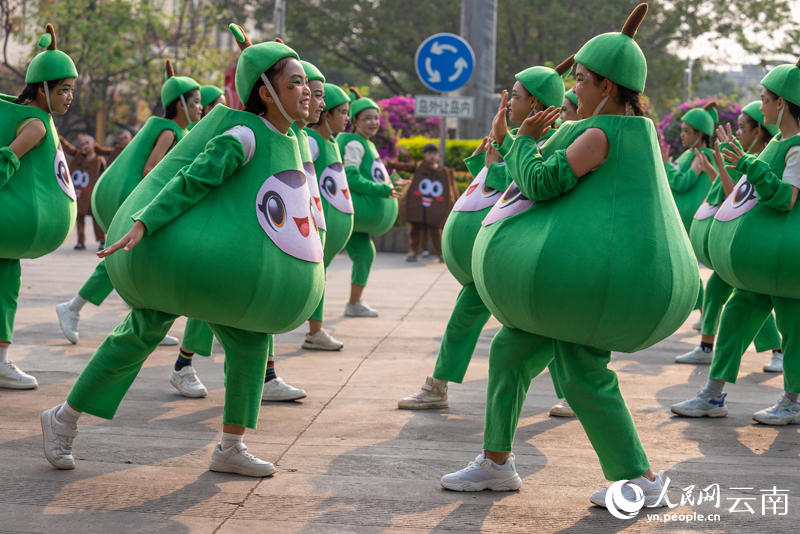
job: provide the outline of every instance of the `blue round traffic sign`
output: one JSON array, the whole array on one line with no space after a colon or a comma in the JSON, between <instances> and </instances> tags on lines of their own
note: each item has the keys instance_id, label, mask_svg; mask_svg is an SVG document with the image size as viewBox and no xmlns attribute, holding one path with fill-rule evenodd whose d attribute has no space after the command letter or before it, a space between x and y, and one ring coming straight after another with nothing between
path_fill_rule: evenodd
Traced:
<instances>
[{"instance_id":1,"label":"blue round traffic sign","mask_svg":"<svg viewBox=\"0 0 800 534\"><path fill-rule=\"evenodd\" d=\"M468 82L473 72L475 63L475 55L469 44L460 36L449 33L439 33L429 37L418 47L415 58L415 65L418 76L424 85L433 91L445 93L457 90Z\"/></svg>"}]
</instances>

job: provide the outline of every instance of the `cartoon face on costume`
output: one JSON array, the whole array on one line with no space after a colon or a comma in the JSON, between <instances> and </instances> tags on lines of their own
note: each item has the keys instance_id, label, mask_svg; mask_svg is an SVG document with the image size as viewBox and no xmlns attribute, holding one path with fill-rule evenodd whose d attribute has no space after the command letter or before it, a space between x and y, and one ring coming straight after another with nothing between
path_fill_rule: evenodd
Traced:
<instances>
[{"instance_id":1,"label":"cartoon face on costume","mask_svg":"<svg viewBox=\"0 0 800 534\"><path fill-rule=\"evenodd\" d=\"M469 212L480 211L494 205L497 201L502 192L498 190L488 187L484 184L488 174L488 166L483 168L468 187L464 194L460 196L454 205L453 211Z\"/></svg>"},{"instance_id":2,"label":"cartoon face on costume","mask_svg":"<svg viewBox=\"0 0 800 534\"><path fill-rule=\"evenodd\" d=\"M716 219L724 222L733 220L741 216L751 210L757 203L757 199L754 186L748 182L745 174L739 181L731 194L725 200L715 215Z\"/></svg>"},{"instance_id":3,"label":"cartoon face on costume","mask_svg":"<svg viewBox=\"0 0 800 534\"><path fill-rule=\"evenodd\" d=\"M73 200L77 198L70 173L68 167L63 151L59 145L54 162L54 172L59 185L64 192L68 196Z\"/></svg>"},{"instance_id":4,"label":"cartoon face on costume","mask_svg":"<svg viewBox=\"0 0 800 534\"><path fill-rule=\"evenodd\" d=\"M374 159L371 169L371 174L375 182L380 184L385 183L390 183L389 175L387 170L383 163L378 159Z\"/></svg>"},{"instance_id":5,"label":"cartoon face on costume","mask_svg":"<svg viewBox=\"0 0 800 534\"><path fill-rule=\"evenodd\" d=\"M705 200L694 216L694 220L704 220L709 218L715 215L719 211L719 206L711 205Z\"/></svg>"},{"instance_id":6,"label":"cartoon face on costume","mask_svg":"<svg viewBox=\"0 0 800 534\"><path fill-rule=\"evenodd\" d=\"M324 230L327 229L320 197L320 193L315 170L313 163L309 162L305 162L303 165L305 172L309 191L311 199L311 207L317 227Z\"/></svg>"},{"instance_id":7,"label":"cartoon face on costume","mask_svg":"<svg viewBox=\"0 0 800 534\"><path fill-rule=\"evenodd\" d=\"M262 185L256 198L256 214L261 227L275 244L284 252L296 258L311 262L321 262L323 258L323 251L311 210L311 200L304 173L297 170L286 170L269 177Z\"/></svg>"},{"instance_id":8,"label":"cartoon face on costume","mask_svg":"<svg viewBox=\"0 0 800 534\"><path fill-rule=\"evenodd\" d=\"M443 192L444 194L444 186L439 180L427 178L423 178L419 183L417 191L413 192L416 196L422 196L421 201L423 207L428 208L432 205L434 199L440 202L444 202Z\"/></svg>"},{"instance_id":9,"label":"cartoon face on costume","mask_svg":"<svg viewBox=\"0 0 800 534\"><path fill-rule=\"evenodd\" d=\"M523 212L532 206L534 202L524 197L519 189L513 181L509 187L487 215L483 222L483 226L488 226L498 221Z\"/></svg>"},{"instance_id":10,"label":"cartoon face on costume","mask_svg":"<svg viewBox=\"0 0 800 534\"><path fill-rule=\"evenodd\" d=\"M84 190L89 184L89 174L81 169L76 169L71 175L76 194L79 198Z\"/></svg>"},{"instance_id":11,"label":"cartoon face on costume","mask_svg":"<svg viewBox=\"0 0 800 534\"><path fill-rule=\"evenodd\" d=\"M319 183L322 195L328 203L340 212L348 214L354 214L354 209L343 165L337 162L331 164L324 170L319 178Z\"/></svg>"}]
</instances>

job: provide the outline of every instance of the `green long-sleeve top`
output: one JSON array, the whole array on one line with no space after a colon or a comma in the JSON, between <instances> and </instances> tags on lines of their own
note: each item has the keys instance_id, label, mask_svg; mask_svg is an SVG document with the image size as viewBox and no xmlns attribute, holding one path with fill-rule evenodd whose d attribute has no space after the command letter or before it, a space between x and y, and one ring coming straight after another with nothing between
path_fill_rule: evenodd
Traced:
<instances>
[{"instance_id":1,"label":"green long-sleeve top","mask_svg":"<svg viewBox=\"0 0 800 534\"><path fill-rule=\"evenodd\" d=\"M508 188L512 180L506 164L502 163L492 163L488 165L487 175L484 182L487 187L497 190L503 191ZM479 174L485 165L485 153L478 153L465 158L464 162L473 178Z\"/></svg>"},{"instance_id":2,"label":"green long-sleeve top","mask_svg":"<svg viewBox=\"0 0 800 534\"><path fill-rule=\"evenodd\" d=\"M708 175L704 173L699 174L691 168L691 164L695 156L693 149L688 149L675 161L679 168L669 162L664 162L664 167L670 187L675 193L681 194L686 192L690 189L702 178L709 179ZM713 157L713 151L708 148L701 148L700 151L705 154L711 163L716 168Z\"/></svg>"},{"instance_id":3,"label":"green long-sleeve top","mask_svg":"<svg viewBox=\"0 0 800 534\"><path fill-rule=\"evenodd\" d=\"M780 177L770 171L769 163L750 154L746 154L741 157L736 166L736 171L747 176L747 181L754 185L758 202L778 211L785 212L790 209L792 198L792 185L783 181Z\"/></svg>"},{"instance_id":4,"label":"green long-sleeve top","mask_svg":"<svg viewBox=\"0 0 800 534\"><path fill-rule=\"evenodd\" d=\"M509 169L510 175L521 192L527 199L534 201L545 201L567 193L577 185L579 179L574 173L567 160L565 149L555 151L553 155L546 159L540 153L535 140L529 136L517 136L511 148L505 157Z\"/></svg>"},{"instance_id":5,"label":"green long-sleeve top","mask_svg":"<svg viewBox=\"0 0 800 534\"><path fill-rule=\"evenodd\" d=\"M10 147L2 147L0 150L0 189L2 189L14 175L20 167L20 161Z\"/></svg>"},{"instance_id":6,"label":"green long-sleeve top","mask_svg":"<svg viewBox=\"0 0 800 534\"><path fill-rule=\"evenodd\" d=\"M222 134L209 140L203 152L197 156L193 162L180 170L153 199L149 204L134 214L131 219L145 223L147 235L152 234L199 202L213 188L220 185L234 173L245 161L244 151L239 140L231 134Z\"/></svg>"}]
</instances>

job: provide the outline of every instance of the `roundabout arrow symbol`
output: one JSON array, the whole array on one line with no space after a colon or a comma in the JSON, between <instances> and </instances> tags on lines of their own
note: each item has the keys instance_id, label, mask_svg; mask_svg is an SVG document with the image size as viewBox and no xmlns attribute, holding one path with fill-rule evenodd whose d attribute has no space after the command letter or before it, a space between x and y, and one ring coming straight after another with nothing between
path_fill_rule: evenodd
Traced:
<instances>
[{"instance_id":1,"label":"roundabout arrow symbol","mask_svg":"<svg viewBox=\"0 0 800 534\"><path fill-rule=\"evenodd\" d=\"M428 81L431 83L437 83L441 81L441 76L439 71L432 69L432 60L429 56L425 61L425 66L428 76Z\"/></svg>"},{"instance_id":2,"label":"roundabout arrow symbol","mask_svg":"<svg viewBox=\"0 0 800 534\"><path fill-rule=\"evenodd\" d=\"M453 53L457 53L458 52L457 48L452 45L447 44L441 45L438 41L434 41L431 47L431 53L438 55L441 55L445 51L449 51Z\"/></svg>"},{"instance_id":3,"label":"roundabout arrow symbol","mask_svg":"<svg viewBox=\"0 0 800 534\"><path fill-rule=\"evenodd\" d=\"M461 75L464 69L468 68L468 63L463 57L459 57L459 59L455 63L456 72L448 78L448 81L453 82L458 79Z\"/></svg>"}]
</instances>

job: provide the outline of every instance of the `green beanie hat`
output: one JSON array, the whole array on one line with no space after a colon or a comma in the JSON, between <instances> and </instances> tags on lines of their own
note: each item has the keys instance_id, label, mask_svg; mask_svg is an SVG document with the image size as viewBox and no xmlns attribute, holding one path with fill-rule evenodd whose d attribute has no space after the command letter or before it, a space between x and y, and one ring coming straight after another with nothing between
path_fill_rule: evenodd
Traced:
<instances>
[{"instance_id":1,"label":"green beanie hat","mask_svg":"<svg viewBox=\"0 0 800 534\"><path fill-rule=\"evenodd\" d=\"M332 109L342 104L350 102L350 100L347 94L339 87L333 84L326 83L324 84L325 100L325 109L328 110Z\"/></svg>"},{"instance_id":2,"label":"green beanie hat","mask_svg":"<svg viewBox=\"0 0 800 534\"><path fill-rule=\"evenodd\" d=\"M201 103L204 108L219 97L224 95L224 91L220 88L216 86L210 85L207 85L200 87Z\"/></svg>"},{"instance_id":3,"label":"green beanie hat","mask_svg":"<svg viewBox=\"0 0 800 534\"><path fill-rule=\"evenodd\" d=\"M25 80L26 84L38 83L66 78L77 78L78 74L75 66L70 57L57 49L56 35L53 27L49 22L46 26L46 33L41 36L38 43L40 47L46 49L33 58L27 69Z\"/></svg>"},{"instance_id":4,"label":"green beanie hat","mask_svg":"<svg viewBox=\"0 0 800 534\"><path fill-rule=\"evenodd\" d=\"M797 63L793 65L788 64L780 65L771 70L760 82L765 88L788 101L796 105L800 106L800 58Z\"/></svg>"},{"instance_id":5,"label":"green beanie hat","mask_svg":"<svg viewBox=\"0 0 800 534\"><path fill-rule=\"evenodd\" d=\"M366 97L362 97L359 91L354 87L350 87L351 93L349 99L351 103L349 113L349 117L351 121L361 112L367 109L376 109L380 114L381 108L371 99Z\"/></svg>"},{"instance_id":6,"label":"green beanie hat","mask_svg":"<svg viewBox=\"0 0 800 534\"><path fill-rule=\"evenodd\" d=\"M302 65L309 82L312 81L317 80L321 81L325 84L325 78L319 69L309 62L300 59L301 66Z\"/></svg>"},{"instance_id":7,"label":"green beanie hat","mask_svg":"<svg viewBox=\"0 0 800 534\"><path fill-rule=\"evenodd\" d=\"M578 98L576 94L571 90L570 90L565 93L565 97L571 101L577 108L578 105Z\"/></svg>"},{"instance_id":8,"label":"green beanie hat","mask_svg":"<svg viewBox=\"0 0 800 534\"><path fill-rule=\"evenodd\" d=\"M280 60L288 57L300 60L298 54L283 43L280 39L253 45L241 27L235 24L230 24L229 28L236 40L239 47L242 52L237 63L235 80L236 92L243 105L247 103L253 88L262 75Z\"/></svg>"},{"instance_id":9,"label":"green beanie hat","mask_svg":"<svg viewBox=\"0 0 800 534\"><path fill-rule=\"evenodd\" d=\"M575 62L573 54L554 69L542 66L538 66L532 67L518 73L515 77L526 89L530 94L544 104L545 108L552 107L558 108L562 106L564 95L564 89L563 76L567 75L570 71Z\"/></svg>"},{"instance_id":10,"label":"green beanie hat","mask_svg":"<svg viewBox=\"0 0 800 534\"><path fill-rule=\"evenodd\" d=\"M602 34L593 38L582 47L575 57L575 61L602 76L623 87L640 93L644 90L647 73L647 66L645 57L638 45L633 39L639 26L648 10L648 5L644 3L637 6L628 18L620 33L613 32Z\"/></svg>"},{"instance_id":11,"label":"green beanie hat","mask_svg":"<svg viewBox=\"0 0 800 534\"><path fill-rule=\"evenodd\" d=\"M777 125L768 126L764 124L764 116L760 109L761 101L753 101L742 108L742 112L750 117L758 123L759 127L764 128L773 136L777 135L779 129Z\"/></svg>"},{"instance_id":12,"label":"green beanie hat","mask_svg":"<svg viewBox=\"0 0 800 534\"><path fill-rule=\"evenodd\" d=\"M165 70L165 81L161 91L161 98L162 104L165 108L182 95L193 90L199 90L200 86L196 81L191 78L182 76L181 77L175 76L174 70L171 61L167 59Z\"/></svg>"},{"instance_id":13,"label":"green beanie hat","mask_svg":"<svg viewBox=\"0 0 800 534\"><path fill-rule=\"evenodd\" d=\"M715 125L718 121L718 114L716 110L717 104L715 100L707 103L701 108L695 108L687 112L681 117L681 121L686 123L706 135L713 136Z\"/></svg>"}]
</instances>

